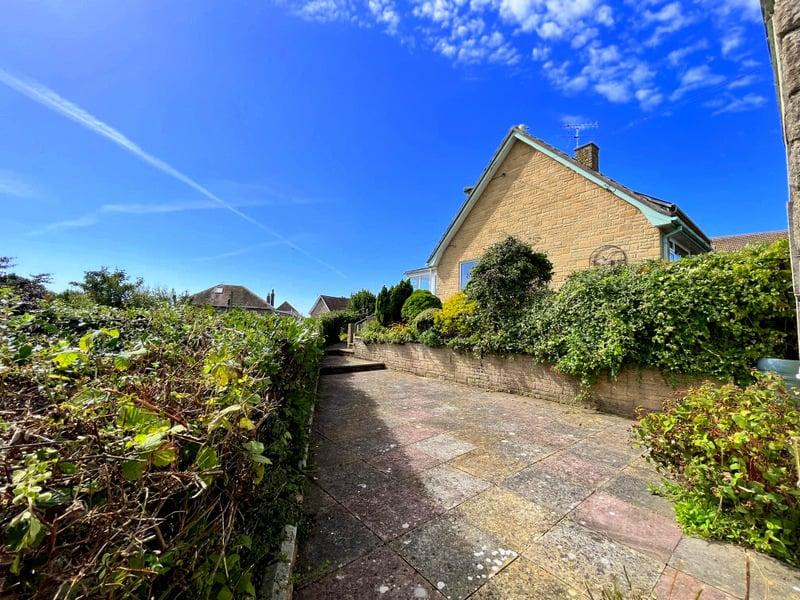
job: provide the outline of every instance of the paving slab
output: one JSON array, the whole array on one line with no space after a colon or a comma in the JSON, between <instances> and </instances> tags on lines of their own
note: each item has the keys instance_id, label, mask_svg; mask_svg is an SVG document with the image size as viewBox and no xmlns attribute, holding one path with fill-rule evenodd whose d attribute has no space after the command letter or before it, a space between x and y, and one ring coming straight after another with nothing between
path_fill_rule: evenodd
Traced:
<instances>
[{"instance_id":1,"label":"paving slab","mask_svg":"<svg viewBox=\"0 0 800 600\"><path fill-rule=\"evenodd\" d=\"M656 600L733 600L734 596L728 594L683 572L667 567L661 577L653 593Z\"/></svg>"},{"instance_id":2,"label":"paving slab","mask_svg":"<svg viewBox=\"0 0 800 600\"><path fill-rule=\"evenodd\" d=\"M474 476L496 483L504 480L528 466L528 463L520 461L496 451L492 448L478 448L453 459L448 464Z\"/></svg>"},{"instance_id":3,"label":"paving slab","mask_svg":"<svg viewBox=\"0 0 800 600\"><path fill-rule=\"evenodd\" d=\"M442 461L447 461L474 449L475 445L469 442L444 433L425 439L414 444L414 448Z\"/></svg>"},{"instance_id":4,"label":"paving slab","mask_svg":"<svg viewBox=\"0 0 800 600\"><path fill-rule=\"evenodd\" d=\"M452 509L467 499L479 493L489 487L491 483L446 465L441 465L423 472L419 476L419 484L424 491L424 495L434 501L437 505L446 510Z\"/></svg>"},{"instance_id":5,"label":"paving slab","mask_svg":"<svg viewBox=\"0 0 800 600\"><path fill-rule=\"evenodd\" d=\"M389 540L404 534L445 510L433 500L425 496L419 486L409 485L400 480L367 493L351 497L344 502L346 507L383 540Z\"/></svg>"},{"instance_id":6,"label":"paving slab","mask_svg":"<svg viewBox=\"0 0 800 600\"><path fill-rule=\"evenodd\" d=\"M581 598L585 596L582 592L570 587L565 583L523 557L519 557L490 580L474 594L470 596L470 600L565 600Z\"/></svg>"},{"instance_id":7,"label":"paving slab","mask_svg":"<svg viewBox=\"0 0 800 600\"><path fill-rule=\"evenodd\" d=\"M589 588L598 593L603 589L616 583L623 588L628 580L636 593L645 594L650 592L658 581L663 569L663 563L609 539L570 520L563 520L539 539L525 552L524 556L577 589Z\"/></svg>"},{"instance_id":8,"label":"paving slab","mask_svg":"<svg viewBox=\"0 0 800 600\"><path fill-rule=\"evenodd\" d=\"M316 483L337 500L342 501L352 496L364 494L380 487L388 482L389 476L362 460L357 461L337 466L332 469L319 469L317 474Z\"/></svg>"},{"instance_id":9,"label":"paving slab","mask_svg":"<svg viewBox=\"0 0 800 600\"><path fill-rule=\"evenodd\" d=\"M577 443L569 448L570 453L574 454L590 462L603 464L616 470L620 470L641 455L641 450L622 447L607 441L602 442L598 439L588 438Z\"/></svg>"},{"instance_id":10,"label":"paving slab","mask_svg":"<svg viewBox=\"0 0 800 600\"><path fill-rule=\"evenodd\" d=\"M712 585L738 598L744 598L748 591L747 578L748 561L750 574L749 595L751 599L760 598L790 599L800 598L800 571L758 553L735 546L702 540L688 537L684 537L678 545L668 565Z\"/></svg>"},{"instance_id":11,"label":"paving slab","mask_svg":"<svg viewBox=\"0 0 800 600\"><path fill-rule=\"evenodd\" d=\"M309 536L300 553L298 573L302 576L312 580L320 577L329 571L337 569L364 555L379 545L380 539L343 507L335 505L317 513L310 531Z\"/></svg>"},{"instance_id":12,"label":"paving slab","mask_svg":"<svg viewBox=\"0 0 800 600\"><path fill-rule=\"evenodd\" d=\"M444 598L429 583L395 553L386 548L380 548L368 555L329 575L313 584L299 589L293 596L299 600L337 600L371 598L393 599L398 600Z\"/></svg>"},{"instance_id":13,"label":"paving slab","mask_svg":"<svg viewBox=\"0 0 800 600\"><path fill-rule=\"evenodd\" d=\"M581 525L603 534L634 549L666 563L683 535L675 522L654 512L646 510L602 492L596 492L577 507L572 518Z\"/></svg>"},{"instance_id":14,"label":"paving slab","mask_svg":"<svg viewBox=\"0 0 800 600\"><path fill-rule=\"evenodd\" d=\"M370 458L369 461L373 466L395 479L399 479L416 476L422 472L435 466L439 465L441 461L411 446L403 446L392 450L381 455Z\"/></svg>"},{"instance_id":15,"label":"paving slab","mask_svg":"<svg viewBox=\"0 0 800 600\"><path fill-rule=\"evenodd\" d=\"M449 514L437 518L393 542L392 547L442 593L445 597L455 600L465 599L508 562L517 556L516 552L506 547L495 537L473 526L460 516Z\"/></svg>"},{"instance_id":16,"label":"paving slab","mask_svg":"<svg viewBox=\"0 0 800 600\"><path fill-rule=\"evenodd\" d=\"M652 471L639 468L629 467L605 483L601 488L604 492L641 507L658 513L673 520L675 513L672 504L666 499L650 491L651 486L659 487L663 480L658 474Z\"/></svg>"},{"instance_id":17,"label":"paving slab","mask_svg":"<svg viewBox=\"0 0 800 600\"><path fill-rule=\"evenodd\" d=\"M584 483L573 480L568 474L548 469L542 469L535 465L523 470L503 482L504 487L534 502L545 506L562 515L567 513L575 507L593 492L593 487Z\"/></svg>"},{"instance_id":18,"label":"paving slab","mask_svg":"<svg viewBox=\"0 0 800 600\"><path fill-rule=\"evenodd\" d=\"M455 511L473 525L493 535L508 547L520 553L533 543L535 539L551 528L560 518L559 514L545 507L534 503L506 489L494 486L462 503Z\"/></svg>"}]
</instances>

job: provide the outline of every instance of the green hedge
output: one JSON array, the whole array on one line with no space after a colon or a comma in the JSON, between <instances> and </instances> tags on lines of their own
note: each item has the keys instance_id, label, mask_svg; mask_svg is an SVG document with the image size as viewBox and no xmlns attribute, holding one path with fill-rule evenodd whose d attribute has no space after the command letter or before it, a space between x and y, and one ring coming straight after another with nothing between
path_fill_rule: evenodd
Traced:
<instances>
[{"instance_id":1,"label":"green hedge","mask_svg":"<svg viewBox=\"0 0 800 600\"><path fill-rule=\"evenodd\" d=\"M298 471L322 353L322 340L314 324L238 311L219 313L204 308L164 306L150 310L68 305L61 301L46 302L24 313L9 290L0 290L0 397L4 398L0 435L6 469L12 480L0 502L0 522L5 532L0 574L6 592L17 597L116 597L145 598L202 597L253 597L265 565L278 557L283 525L299 517L295 498L304 478Z\"/></svg>"},{"instance_id":2,"label":"green hedge","mask_svg":"<svg viewBox=\"0 0 800 600\"><path fill-rule=\"evenodd\" d=\"M346 309L346 311L333 311L321 315L318 319L320 324L325 345L332 345L340 342L340 334L346 333L348 324L357 322L363 318L361 315Z\"/></svg>"},{"instance_id":3,"label":"green hedge","mask_svg":"<svg viewBox=\"0 0 800 600\"><path fill-rule=\"evenodd\" d=\"M751 246L737 252L703 254L674 262L650 261L638 265L590 268L573 273L558 291L541 291L528 298L527 306L514 317L497 322L481 313L487 308L476 303L469 311L458 309L460 327L445 327L451 303L446 301L437 321L438 336L418 340L413 329L401 336L396 332L390 337L441 344L482 354L530 354L539 362L554 363L562 371L589 383L601 372L616 374L627 365L653 367L668 373L701 374L746 381L760 356L794 357L797 346L788 244L784 239L769 245ZM389 336L375 329L365 341L389 341ZM459 297L459 307L470 299Z\"/></svg>"}]
</instances>

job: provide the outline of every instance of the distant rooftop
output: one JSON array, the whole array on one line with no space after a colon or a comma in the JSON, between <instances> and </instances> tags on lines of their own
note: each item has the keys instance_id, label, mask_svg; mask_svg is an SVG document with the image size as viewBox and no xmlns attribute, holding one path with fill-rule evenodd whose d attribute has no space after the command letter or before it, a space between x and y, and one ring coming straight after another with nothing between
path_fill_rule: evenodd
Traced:
<instances>
[{"instance_id":1,"label":"distant rooftop","mask_svg":"<svg viewBox=\"0 0 800 600\"><path fill-rule=\"evenodd\" d=\"M720 236L711 238L712 246L715 251L735 251L752 244L761 243L770 243L780 239L786 239L788 235L786 230L751 233L726 236Z\"/></svg>"},{"instance_id":2,"label":"distant rooftop","mask_svg":"<svg viewBox=\"0 0 800 600\"><path fill-rule=\"evenodd\" d=\"M209 305L219 309L228 308L240 308L248 310L263 311L272 311L273 307L265 300L261 298L244 286L225 284L218 284L196 294L190 297L190 302L195 305Z\"/></svg>"}]
</instances>

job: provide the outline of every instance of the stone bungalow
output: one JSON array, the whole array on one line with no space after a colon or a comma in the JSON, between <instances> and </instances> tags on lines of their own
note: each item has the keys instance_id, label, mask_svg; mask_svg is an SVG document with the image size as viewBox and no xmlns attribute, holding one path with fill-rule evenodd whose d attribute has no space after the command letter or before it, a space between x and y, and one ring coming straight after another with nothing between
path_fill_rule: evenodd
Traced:
<instances>
[{"instance_id":1,"label":"stone bungalow","mask_svg":"<svg viewBox=\"0 0 800 600\"><path fill-rule=\"evenodd\" d=\"M639 261L656 258L674 259L712 250L712 242L689 217L674 204L630 189L602 174L599 169L599 149L593 142L577 148L573 158L530 134L523 125L511 128L473 188L466 188L467 198L431 254L425 267L406 272L415 288L429 289L445 300L466 285L472 268L488 247L510 235L518 238L547 253L554 266L553 284L558 287L572 271L592 265Z\"/></svg>"}]
</instances>

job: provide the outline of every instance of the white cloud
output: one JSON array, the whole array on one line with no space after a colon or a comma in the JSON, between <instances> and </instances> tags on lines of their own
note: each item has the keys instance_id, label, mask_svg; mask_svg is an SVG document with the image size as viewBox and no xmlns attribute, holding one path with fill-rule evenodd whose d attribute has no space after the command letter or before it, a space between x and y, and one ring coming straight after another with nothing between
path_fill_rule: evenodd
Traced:
<instances>
[{"instance_id":1,"label":"white cloud","mask_svg":"<svg viewBox=\"0 0 800 600\"><path fill-rule=\"evenodd\" d=\"M729 98L722 102L717 102L713 104L709 103L712 107L719 106L712 114L717 115L728 113L742 112L756 109L762 106L766 103L766 98L757 94L750 93L740 98Z\"/></svg>"},{"instance_id":2,"label":"white cloud","mask_svg":"<svg viewBox=\"0 0 800 600\"><path fill-rule=\"evenodd\" d=\"M418 17L422 18L426 18L440 24L446 24L456 17L458 13L458 9L455 3L448 0L426 0L413 8L413 14Z\"/></svg>"},{"instance_id":3,"label":"white cloud","mask_svg":"<svg viewBox=\"0 0 800 600\"><path fill-rule=\"evenodd\" d=\"M639 102L642 109L648 111L653 109L663 102L663 95L655 89L647 88L636 90L635 97Z\"/></svg>"},{"instance_id":4,"label":"white cloud","mask_svg":"<svg viewBox=\"0 0 800 600\"><path fill-rule=\"evenodd\" d=\"M275 238L281 241L286 245L343 277L343 273L331 265L312 255L302 248L293 243L273 229L241 211L168 163L148 153L122 133L51 90L33 81L18 78L0 68L0 82L37 103L75 122L86 129L112 142L140 160L162 173L176 180Z\"/></svg>"},{"instance_id":5,"label":"white cloud","mask_svg":"<svg viewBox=\"0 0 800 600\"><path fill-rule=\"evenodd\" d=\"M535 61L544 61L548 59L551 53L551 48L548 46L537 46L532 49L531 54L531 58Z\"/></svg>"},{"instance_id":6,"label":"white cloud","mask_svg":"<svg viewBox=\"0 0 800 600\"><path fill-rule=\"evenodd\" d=\"M42 226L31 231L29 235L39 235L49 233L64 231L92 226L98 223L98 217L94 214L89 214L73 219L57 221Z\"/></svg>"},{"instance_id":7,"label":"white cloud","mask_svg":"<svg viewBox=\"0 0 800 600\"><path fill-rule=\"evenodd\" d=\"M571 124L580 123L585 123L589 121L585 116L576 114L566 114L561 116L560 120L563 126L567 126Z\"/></svg>"},{"instance_id":8,"label":"white cloud","mask_svg":"<svg viewBox=\"0 0 800 600\"><path fill-rule=\"evenodd\" d=\"M744 42L744 32L742 28L733 28L724 35L721 41L721 48L722 54L725 58L732 52L738 48L741 47Z\"/></svg>"},{"instance_id":9,"label":"white cloud","mask_svg":"<svg viewBox=\"0 0 800 600\"><path fill-rule=\"evenodd\" d=\"M759 0L704 0L706 5L723 18L730 19L739 19L759 23L761 22L761 9Z\"/></svg>"},{"instance_id":10,"label":"white cloud","mask_svg":"<svg viewBox=\"0 0 800 600\"><path fill-rule=\"evenodd\" d=\"M617 81L597 83L594 87L595 91L607 98L610 102L618 103L627 102L630 98L630 90L627 82Z\"/></svg>"},{"instance_id":11,"label":"white cloud","mask_svg":"<svg viewBox=\"0 0 800 600\"><path fill-rule=\"evenodd\" d=\"M362 21L383 23L404 41L420 38L436 52L459 64L517 64L528 52L532 63L539 63L541 73L554 88L566 94L592 92L613 103L636 102L642 110L648 111L660 105L667 96L676 101L690 90L724 83L724 77L705 67L688 68L687 63L692 54L703 53L694 63L728 57L746 68L752 68L754 62L745 51L749 44L747 22L757 13L758 0L625 0L616 4L603 0L411 0L407 4L390 0L277 0L286 2L319 3L319 14L343 14L352 20L358 18L358 6L364 15ZM712 49L708 39L677 38L679 33L700 22L719 30L717 47ZM682 76L671 95L663 91L671 74L663 71L664 66L680 69Z\"/></svg>"},{"instance_id":12,"label":"white cloud","mask_svg":"<svg viewBox=\"0 0 800 600\"><path fill-rule=\"evenodd\" d=\"M681 47L671 51L667 54L667 59L671 66L677 66L682 63L687 56L701 50L707 49L709 46L708 40L702 39L693 44Z\"/></svg>"},{"instance_id":13,"label":"white cloud","mask_svg":"<svg viewBox=\"0 0 800 600\"><path fill-rule=\"evenodd\" d=\"M353 9L347 0L310 0L296 8L296 14L306 19L324 22L342 20L351 20L353 17Z\"/></svg>"},{"instance_id":14,"label":"white cloud","mask_svg":"<svg viewBox=\"0 0 800 600\"><path fill-rule=\"evenodd\" d=\"M584 46L590 41L595 38L599 35L599 29L592 27L585 29L577 34L572 40L570 44L572 48L576 49L580 48Z\"/></svg>"},{"instance_id":15,"label":"white cloud","mask_svg":"<svg viewBox=\"0 0 800 600\"><path fill-rule=\"evenodd\" d=\"M0 169L0 196L8 196L23 199L32 199L40 196L40 191L33 185L26 181L17 174L11 171Z\"/></svg>"},{"instance_id":16,"label":"white cloud","mask_svg":"<svg viewBox=\"0 0 800 600\"><path fill-rule=\"evenodd\" d=\"M368 6L371 13L377 23L385 25L388 33L393 34L397 33L397 30L400 23L400 17L392 0L368 0Z\"/></svg>"},{"instance_id":17,"label":"white cloud","mask_svg":"<svg viewBox=\"0 0 800 600\"><path fill-rule=\"evenodd\" d=\"M700 88L718 85L724 81L724 76L712 72L709 66L704 64L699 66L693 67L685 71L681 77L679 87L670 95L670 100L675 101L679 99L688 92Z\"/></svg>"},{"instance_id":18,"label":"white cloud","mask_svg":"<svg viewBox=\"0 0 800 600\"><path fill-rule=\"evenodd\" d=\"M679 1L675 1L663 6L663 7L657 11L645 10L643 14L644 24L657 24L650 38L644 42L645 46L654 47L660 44L665 37L691 24L695 21L694 17L684 14L682 5Z\"/></svg>"},{"instance_id":19,"label":"white cloud","mask_svg":"<svg viewBox=\"0 0 800 600\"><path fill-rule=\"evenodd\" d=\"M599 8L595 14L595 17L598 23L611 27L615 24L611 7L607 5L604 5Z\"/></svg>"},{"instance_id":20,"label":"white cloud","mask_svg":"<svg viewBox=\"0 0 800 600\"><path fill-rule=\"evenodd\" d=\"M756 82L759 79L754 75L745 75L734 80L727 85L727 89L735 89L749 86Z\"/></svg>"}]
</instances>

